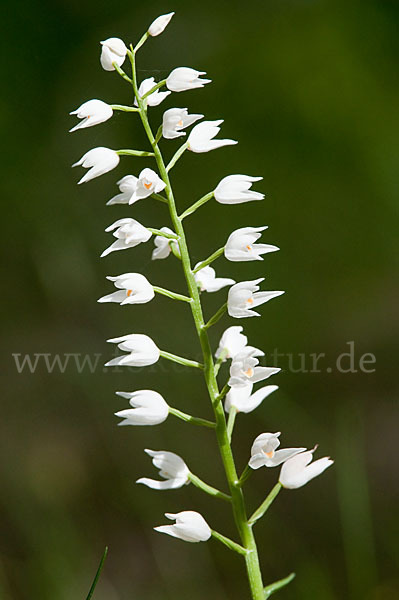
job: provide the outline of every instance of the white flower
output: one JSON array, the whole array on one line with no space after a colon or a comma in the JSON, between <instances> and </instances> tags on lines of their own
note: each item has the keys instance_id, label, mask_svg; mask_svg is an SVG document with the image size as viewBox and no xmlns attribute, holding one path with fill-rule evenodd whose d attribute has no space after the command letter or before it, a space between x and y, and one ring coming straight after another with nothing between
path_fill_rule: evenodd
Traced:
<instances>
[{"instance_id":1,"label":"white flower","mask_svg":"<svg viewBox=\"0 0 399 600\"><path fill-rule=\"evenodd\" d=\"M162 128L162 134L165 139L173 139L187 134L183 131L181 131L203 117L205 115L197 114L188 115L188 108L171 108L164 112Z\"/></svg>"},{"instance_id":2,"label":"white flower","mask_svg":"<svg viewBox=\"0 0 399 600\"><path fill-rule=\"evenodd\" d=\"M179 92L197 88L201 88L206 84L212 81L208 79L201 79L200 76L206 74L205 72L201 72L191 68L185 67L178 67L171 72L166 80L166 87L173 92Z\"/></svg>"},{"instance_id":3,"label":"white flower","mask_svg":"<svg viewBox=\"0 0 399 600\"><path fill-rule=\"evenodd\" d=\"M268 228L266 226L256 228L252 227L246 227L238 229L231 233L226 243L224 250L224 254L227 259L231 261L244 261L263 260L261 255L267 253L280 250L277 246L265 244L255 244L254 242L261 237L261 232Z\"/></svg>"},{"instance_id":4,"label":"white flower","mask_svg":"<svg viewBox=\"0 0 399 600\"><path fill-rule=\"evenodd\" d=\"M145 103L149 106L157 106L171 93L170 91L162 92L158 89L151 94L145 99ZM150 77L142 81L139 88L138 92L140 97L144 96L148 92L153 88L156 84L154 77ZM136 98L133 105L138 106L137 99Z\"/></svg>"},{"instance_id":5,"label":"white flower","mask_svg":"<svg viewBox=\"0 0 399 600\"><path fill-rule=\"evenodd\" d=\"M165 512L165 516L169 519L177 521L174 525L160 526L153 528L157 531L165 533L188 542L194 542L207 541L212 535L210 527L199 513L194 511L185 511L175 514Z\"/></svg>"},{"instance_id":6,"label":"white flower","mask_svg":"<svg viewBox=\"0 0 399 600\"><path fill-rule=\"evenodd\" d=\"M139 304L148 302L153 299L155 295L153 287L146 278L146 277L138 273L127 273L115 277L111 276L107 276L108 280L113 281L115 286L119 291L110 294L102 297L98 300L99 303L114 302L122 305L129 304Z\"/></svg>"},{"instance_id":7,"label":"white flower","mask_svg":"<svg viewBox=\"0 0 399 600\"><path fill-rule=\"evenodd\" d=\"M117 241L112 244L101 254L101 258L114 251L121 250L134 247L140 243L148 241L152 235L150 231L133 218L124 218L119 220L118 220L104 230L107 232L113 231L113 236L117 238Z\"/></svg>"},{"instance_id":8,"label":"white flower","mask_svg":"<svg viewBox=\"0 0 399 600\"><path fill-rule=\"evenodd\" d=\"M301 487L320 474L326 469L334 463L328 456L318 460L309 465L313 457L314 450L306 451L291 458L283 464L280 474L279 481L283 487L290 489L295 489Z\"/></svg>"},{"instance_id":9,"label":"white flower","mask_svg":"<svg viewBox=\"0 0 399 600\"><path fill-rule=\"evenodd\" d=\"M281 450L276 450L280 444L278 437L280 436L280 432L275 433L261 433L255 440L251 449L251 458L248 465L253 469L257 469L263 466L270 467L274 467L279 465L296 455L307 449L303 448L289 448Z\"/></svg>"},{"instance_id":10,"label":"white flower","mask_svg":"<svg viewBox=\"0 0 399 600\"><path fill-rule=\"evenodd\" d=\"M212 140L219 133L220 129L219 125L223 124L223 120L216 120L214 121L205 121L195 126L192 130L187 141L188 149L196 153L201 153L210 151L224 146L237 144L238 142L234 140L228 139Z\"/></svg>"},{"instance_id":11,"label":"white flower","mask_svg":"<svg viewBox=\"0 0 399 600\"><path fill-rule=\"evenodd\" d=\"M78 119L84 119L71 129L68 131L71 132L84 128L96 125L105 121L112 117L113 113L113 110L110 105L100 100L93 99L84 103L77 109L71 112L70 115L77 115Z\"/></svg>"},{"instance_id":12,"label":"white flower","mask_svg":"<svg viewBox=\"0 0 399 600\"><path fill-rule=\"evenodd\" d=\"M164 481L160 481L148 478L141 478L136 481L136 483L141 483L153 489L161 490L176 489L181 487L189 483L189 470L182 458L174 453L166 451L154 451L146 449L145 451L152 459L154 466L160 470L160 476L166 480Z\"/></svg>"},{"instance_id":13,"label":"white flower","mask_svg":"<svg viewBox=\"0 0 399 600\"><path fill-rule=\"evenodd\" d=\"M230 387L237 386L246 386L266 379L282 370L276 367L266 367L258 366L259 360L255 357L263 355L261 351L255 348L248 346L241 352L234 356L230 368L230 378L228 383Z\"/></svg>"},{"instance_id":14,"label":"white flower","mask_svg":"<svg viewBox=\"0 0 399 600\"><path fill-rule=\"evenodd\" d=\"M178 251L178 245L177 241L172 239L161 236L156 236L154 239L154 243L155 247L152 253L152 260L163 259L167 258L171 251L171 247L173 244ZM163 227L159 230L165 233L173 234L173 231L167 227Z\"/></svg>"},{"instance_id":15,"label":"white flower","mask_svg":"<svg viewBox=\"0 0 399 600\"><path fill-rule=\"evenodd\" d=\"M72 167L78 166L82 166L85 168L89 168L89 171L79 180L78 184L81 184L99 176L111 170L117 166L120 160L119 155L114 150L103 147L98 147L86 152L80 160L72 165Z\"/></svg>"},{"instance_id":16,"label":"white flower","mask_svg":"<svg viewBox=\"0 0 399 600\"><path fill-rule=\"evenodd\" d=\"M264 278L260 278L256 280L240 282L231 287L228 294L228 312L231 317L240 318L256 316L261 316L257 312L251 309L256 307L270 300L283 294L283 291L257 291L260 289L258 284L264 280Z\"/></svg>"},{"instance_id":17,"label":"white flower","mask_svg":"<svg viewBox=\"0 0 399 600\"><path fill-rule=\"evenodd\" d=\"M100 61L102 66L104 70L109 71L116 70L112 63L116 63L120 67L123 63L126 57L127 49L124 43L121 39L117 38L108 38L107 40L100 42L102 46L101 56Z\"/></svg>"},{"instance_id":18,"label":"white flower","mask_svg":"<svg viewBox=\"0 0 399 600\"><path fill-rule=\"evenodd\" d=\"M167 14L159 16L153 21L148 30L149 35L154 37L160 35L165 29L169 23L175 13L173 12Z\"/></svg>"},{"instance_id":19,"label":"white flower","mask_svg":"<svg viewBox=\"0 0 399 600\"><path fill-rule=\"evenodd\" d=\"M151 338L143 334L128 334L123 336L106 340L108 342L117 344L119 349L128 352L128 354L117 357L107 362L104 366L114 366L118 365L123 366L135 366L139 367L151 365L157 362L160 355L160 351Z\"/></svg>"},{"instance_id":20,"label":"white flower","mask_svg":"<svg viewBox=\"0 0 399 600\"><path fill-rule=\"evenodd\" d=\"M228 414L233 406L238 412L249 413L256 409L263 401L267 397L276 390L279 388L275 385L268 385L261 388L252 394L253 384L248 384L244 386L233 386L229 391L226 397L224 408Z\"/></svg>"},{"instance_id":21,"label":"white flower","mask_svg":"<svg viewBox=\"0 0 399 600\"><path fill-rule=\"evenodd\" d=\"M164 189L166 185L156 172L149 168L145 168L140 172L139 177L136 183L135 189L129 200L129 204L132 204L138 201L138 200L146 198L150 196L154 193L158 193Z\"/></svg>"},{"instance_id":22,"label":"white flower","mask_svg":"<svg viewBox=\"0 0 399 600\"><path fill-rule=\"evenodd\" d=\"M236 204L243 203L255 200L261 200L264 198L264 194L250 190L252 183L264 179L261 177L253 177L245 175L230 175L222 179L214 191L214 197L219 203L226 204Z\"/></svg>"},{"instance_id":23,"label":"white flower","mask_svg":"<svg viewBox=\"0 0 399 600\"><path fill-rule=\"evenodd\" d=\"M118 425L136 425L140 426L151 425L156 425L163 422L167 419L169 412L169 407L161 395L155 391L149 390L140 390L135 392L116 392L117 395L129 400L129 404L131 405L132 409L126 409L116 412L115 415L124 419Z\"/></svg>"},{"instance_id":24,"label":"white flower","mask_svg":"<svg viewBox=\"0 0 399 600\"><path fill-rule=\"evenodd\" d=\"M199 270L195 275L195 280L200 291L214 292L218 291L224 287L235 283L234 279L226 278L217 278L215 270L211 266L206 266ZM194 267L196 268L202 263L199 263Z\"/></svg>"},{"instance_id":25,"label":"white flower","mask_svg":"<svg viewBox=\"0 0 399 600\"><path fill-rule=\"evenodd\" d=\"M220 340L218 348L215 354L217 359L223 356L223 361L232 358L239 353L246 347L247 341L247 337L240 332L244 331L242 326L231 326L225 330Z\"/></svg>"}]
</instances>

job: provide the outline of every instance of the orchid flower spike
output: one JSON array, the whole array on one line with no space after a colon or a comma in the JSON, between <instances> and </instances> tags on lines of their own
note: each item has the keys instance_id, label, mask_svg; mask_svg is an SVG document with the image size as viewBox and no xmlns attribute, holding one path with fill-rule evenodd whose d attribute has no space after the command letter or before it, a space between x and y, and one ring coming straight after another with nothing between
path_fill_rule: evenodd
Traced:
<instances>
[{"instance_id":1,"label":"orchid flower spike","mask_svg":"<svg viewBox=\"0 0 399 600\"><path fill-rule=\"evenodd\" d=\"M154 239L154 243L155 247L152 253L152 260L163 259L167 258L172 250L172 245L176 251L179 252L179 247L177 241L169 238L169 239L162 236L156 236ZM163 227L159 230L165 233L173 234L174 233L169 227Z\"/></svg>"},{"instance_id":2,"label":"orchid flower spike","mask_svg":"<svg viewBox=\"0 0 399 600\"><path fill-rule=\"evenodd\" d=\"M222 204L238 204L257 200L261 200L264 198L264 194L250 190L252 183L264 179L261 177L253 177L245 175L230 175L222 179L214 191L214 196L217 201Z\"/></svg>"},{"instance_id":3,"label":"orchid flower spike","mask_svg":"<svg viewBox=\"0 0 399 600\"><path fill-rule=\"evenodd\" d=\"M107 276L107 279L113 282L118 291L102 297L97 301L100 303L115 302L121 305L132 304L139 304L146 303L153 299L155 295L153 286L149 282L143 274L135 273L127 273L115 277L111 276Z\"/></svg>"},{"instance_id":4,"label":"orchid flower spike","mask_svg":"<svg viewBox=\"0 0 399 600\"><path fill-rule=\"evenodd\" d=\"M206 74L205 72L201 72L191 68L185 67L178 67L171 72L166 80L166 87L173 92L179 92L197 88L202 88L206 84L212 81L208 79L201 79L200 76Z\"/></svg>"},{"instance_id":5,"label":"orchid flower spike","mask_svg":"<svg viewBox=\"0 0 399 600\"><path fill-rule=\"evenodd\" d=\"M224 287L235 283L235 280L228 278L217 278L215 270L211 266L206 266L199 270L195 275L195 279L198 286L201 292L205 291L210 292L214 292L218 291ZM197 263L195 266L196 269L201 263Z\"/></svg>"},{"instance_id":6,"label":"orchid flower spike","mask_svg":"<svg viewBox=\"0 0 399 600\"><path fill-rule=\"evenodd\" d=\"M188 149L195 153L204 153L224 146L237 144L237 141L230 139L222 139L216 140L212 139L220 132L220 126L223 122L223 120L217 120L213 121L204 121L193 128L187 140Z\"/></svg>"},{"instance_id":7,"label":"orchid flower spike","mask_svg":"<svg viewBox=\"0 0 399 600\"><path fill-rule=\"evenodd\" d=\"M268 385L261 388L252 394L253 384L248 384L244 386L233 386L229 391L226 396L224 407L226 412L229 413L231 408L235 408L237 412L249 413L256 409L263 401L267 397L276 390L279 388L275 385Z\"/></svg>"},{"instance_id":8,"label":"orchid flower spike","mask_svg":"<svg viewBox=\"0 0 399 600\"><path fill-rule=\"evenodd\" d=\"M276 367L268 367L258 366L259 361L256 357L264 354L259 350L252 347L247 347L233 358L230 368L230 373L229 386L234 387L246 386L266 379L273 375L278 373L281 369Z\"/></svg>"},{"instance_id":9,"label":"orchid flower spike","mask_svg":"<svg viewBox=\"0 0 399 600\"><path fill-rule=\"evenodd\" d=\"M257 291L260 289L258 284L264 280L264 278L260 278L256 280L240 282L231 287L228 294L228 312L231 317L240 318L256 316L260 316L261 315L252 309L270 300L283 294L285 291Z\"/></svg>"},{"instance_id":10,"label":"orchid flower spike","mask_svg":"<svg viewBox=\"0 0 399 600\"><path fill-rule=\"evenodd\" d=\"M128 354L117 357L107 362L104 366L135 366L139 367L152 365L158 361L160 355L160 351L151 338L143 334L128 334L123 336L106 340L108 342L117 344L119 349L128 352Z\"/></svg>"},{"instance_id":11,"label":"orchid flower spike","mask_svg":"<svg viewBox=\"0 0 399 600\"><path fill-rule=\"evenodd\" d=\"M231 326L225 330L220 340L218 348L215 354L216 359L221 359L225 361L232 358L244 350L247 344L247 337L242 333L244 327L240 326Z\"/></svg>"},{"instance_id":12,"label":"orchid flower spike","mask_svg":"<svg viewBox=\"0 0 399 600\"><path fill-rule=\"evenodd\" d=\"M266 226L256 228L252 227L246 227L238 229L231 233L226 243L224 250L225 258L231 261L244 261L263 260L261 255L267 253L280 250L277 246L265 244L255 244L255 241L261 237L261 232L268 228Z\"/></svg>"},{"instance_id":13,"label":"orchid flower spike","mask_svg":"<svg viewBox=\"0 0 399 600\"><path fill-rule=\"evenodd\" d=\"M128 204L134 193L136 189L138 178L132 175L127 175L120 179L117 184L121 193L116 195L107 202L106 205L123 204Z\"/></svg>"},{"instance_id":14,"label":"orchid flower spike","mask_svg":"<svg viewBox=\"0 0 399 600\"><path fill-rule=\"evenodd\" d=\"M117 238L117 241L110 245L100 256L103 257L114 251L122 250L136 246L140 243L148 241L151 237L152 233L137 221L135 219L127 218L118 220L104 230L108 232L113 231L113 236Z\"/></svg>"},{"instance_id":15,"label":"orchid flower spike","mask_svg":"<svg viewBox=\"0 0 399 600\"><path fill-rule=\"evenodd\" d=\"M279 465L296 455L307 449L303 448L289 448L280 450L276 450L280 444L279 437L282 433L279 432L275 433L262 433L255 439L251 449L251 457L248 465L255 470L263 466L270 467L274 467Z\"/></svg>"},{"instance_id":16,"label":"orchid flower spike","mask_svg":"<svg viewBox=\"0 0 399 600\"><path fill-rule=\"evenodd\" d=\"M168 519L175 520L175 524L155 527L154 530L167 534L185 541L194 543L202 541L207 541L212 535L210 527L202 516L198 512L192 511L185 511L175 514L165 512L165 515Z\"/></svg>"},{"instance_id":17,"label":"orchid flower spike","mask_svg":"<svg viewBox=\"0 0 399 600\"><path fill-rule=\"evenodd\" d=\"M295 489L301 487L320 474L335 462L328 457L324 457L310 464L317 446L312 450L303 452L291 458L284 463L281 469L279 481L282 486L288 489Z\"/></svg>"},{"instance_id":18,"label":"orchid flower spike","mask_svg":"<svg viewBox=\"0 0 399 600\"><path fill-rule=\"evenodd\" d=\"M185 136L187 132L181 131L205 116L200 114L196 114L188 115L188 108L170 108L163 115L162 134L165 139L173 139L181 136Z\"/></svg>"},{"instance_id":19,"label":"orchid flower spike","mask_svg":"<svg viewBox=\"0 0 399 600\"><path fill-rule=\"evenodd\" d=\"M120 158L118 154L114 150L103 147L98 147L86 152L80 160L72 165L72 167L81 166L90 170L78 181L78 185L93 179L115 168L119 164Z\"/></svg>"},{"instance_id":20,"label":"orchid flower spike","mask_svg":"<svg viewBox=\"0 0 399 600\"><path fill-rule=\"evenodd\" d=\"M93 99L84 103L78 108L70 113L71 116L76 114L79 119L83 120L71 129L70 128L69 132L77 131L76 130L93 126L106 121L111 118L113 114L113 110L110 105L100 100Z\"/></svg>"},{"instance_id":21,"label":"orchid flower spike","mask_svg":"<svg viewBox=\"0 0 399 600\"><path fill-rule=\"evenodd\" d=\"M118 424L122 426L129 425L143 426L156 425L162 423L167 419L169 412L169 407L161 395L155 391L149 390L141 390L134 392L116 392L117 395L123 398L128 399L131 409L126 409L116 412L115 415L123 419L125 419Z\"/></svg>"},{"instance_id":22,"label":"orchid flower spike","mask_svg":"<svg viewBox=\"0 0 399 600\"><path fill-rule=\"evenodd\" d=\"M136 483L141 483L153 489L160 490L177 489L189 483L189 470L183 459L174 453L166 451L155 451L147 449L145 451L152 459L154 466L160 470L160 476L166 480L162 481L146 478L141 478L136 481Z\"/></svg>"},{"instance_id":23,"label":"orchid flower spike","mask_svg":"<svg viewBox=\"0 0 399 600\"><path fill-rule=\"evenodd\" d=\"M121 39L117 38L108 38L107 40L100 42L102 46L100 61L102 66L104 70L109 71L115 70L114 63L121 67L126 57L127 49L124 43Z\"/></svg>"},{"instance_id":24,"label":"orchid flower spike","mask_svg":"<svg viewBox=\"0 0 399 600\"><path fill-rule=\"evenodd\" d=\"M144 102L149 106L153 107L158 105L171 93L170 91L162 92L158 89L153 92L153 93L146 97ZM142 81L139 87L138 92L140 97L144 96L148 92L153 88L156 84L154 77L150 77ZM138 106L137 99L136 98L133 105Z\"/></svg>"},{"instance_id":25,"label":"orchid flower spike","mask_svg":"<svg viewBox=\"0 0 399 600\"><path fill-rule=\"evenodd\" d=\"M148 30L148 34L153 37L160 35L165 29L176 12L172 12L167 14L159 16L153 21Z\"/></svg>"}]
</instances>

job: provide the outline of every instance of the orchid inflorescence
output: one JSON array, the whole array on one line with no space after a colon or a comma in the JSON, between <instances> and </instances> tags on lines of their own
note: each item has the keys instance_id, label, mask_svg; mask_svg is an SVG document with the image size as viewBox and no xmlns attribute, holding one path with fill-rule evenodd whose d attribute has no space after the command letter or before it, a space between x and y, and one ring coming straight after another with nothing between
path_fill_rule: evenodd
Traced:
<instances>
[{"instance_id":1,"label":"orchid inflorescence","mask_svg":"<svg viewBox=\"0 0 399 600\"><path fill-rule=\"evenodd\" d=\"M144 226L132 217L119 219L107 228L116 240L101 254L102 258L114 251L130 249L154 237L153 260L166 259L171 253L181 261L188 290L187 296L155 286L141 273L127 273L107 277L117 290L100 298L98 302L125 305L151 302L157 292L190 305L203 356L202 364L161 350L150 337L141 333L133 333L110 339L123 353L107 362L106 366L148 366L162 358L202 370L214 413L214 422L195 417L169 405L159 392L150 389L116 393L131 405L115 414L122 419L120 425L144 426L161 424L171 415L190 423L212 429L215 433L230 493L225 493L208 484L192 473L182 458L170 451L145 449L162 479L139 478L137 482L157 490L175 489L191 483L206 493L231 504L240 542L236 542L214 530L198 512L188 510L176 514L165 513L174 524L158 526L156 530L189 542L207 541L212 536L244 557L253 600L262 600L291 581L293 574L266 587L263 582L253 530L253 526L265 513L281 489L299 488L324 471L333 461L326 457L312 462L313 451L303 447L278 449L280 433L260 433L253 442L248 463L241 475L237 474L231 443L236 416L254 410L277 389L277 385L266 385L254 391L254 385L278 374L279 368L259 365L259 360L265 353L249 344L241 326L230 326L224 331L216 352L212 352L207 331L226 314L235 319L260 316L254 309L281 295L283 291L260 291L263 278L240 282L217 276L211 264L222 255L229 261L262 261L264 254L280 250L277 246L257 242L268 227L242 227L232 232L222 247L192 268L182 221L213 198L219 203L228 205L262 200L264 195L250 188L263 178L237 174L225 176L215 188L179 215L177 210L170 178L170 171L185 152L204 153L225 146L237 144L235 140L217 138L223 120L203 121L203 114L189 114L187 108L170 108L164 112L162 121L155 135L149 122L148 109L161 103L172 94L202 87L210 82L202 71L186 67L174 68L167 78L156 83L152 76L137 84L136 55L148 38L161 35L175 13L158 16L136 46L128 47L117 37L101 42L101 66L107 71L114 71L132 86L134 95L132 105L109 104L97 99L89 100L71 113L81 120L70 131L91 127L110 119L115 111L138 113L151 146L150 151L128 149L120 150L98 147L87 152L76 164L89 169L78 183L84 183L109 171L118 165L121 154L154 159L157 171L146 167L136 175L126 175L117 182L120 192L106 203L132 205L139 201L150 198L167 204L173 229L167 226L156 229ZM244 484L253 470L282 465L278 481L259 508L248 519L243 490ZM204 318L200 293L216 291L229 287L226 303L206 322ZM166 166L159 145L162 138L169 140L181 137L186 139ZM218 381L219 369L230 360L229 379L220 390ZM131 76L122 67L127 57L130 61ZM185 130L193 125L189 135Z\"/></svg>"}]
</instances>

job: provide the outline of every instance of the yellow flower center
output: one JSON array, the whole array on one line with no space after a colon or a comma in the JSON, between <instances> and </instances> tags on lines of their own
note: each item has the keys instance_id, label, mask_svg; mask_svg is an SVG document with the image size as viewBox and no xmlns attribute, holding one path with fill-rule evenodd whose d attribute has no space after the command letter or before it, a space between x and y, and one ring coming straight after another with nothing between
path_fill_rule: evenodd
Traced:
<instances>
[{"instance_id":1,"label":"yellow flower center","mask_svg":"<svg viewBox=\"0 0 399 600\"><path fill-rule=\"evenodd\" d=\"M246 303L250 305L254 305L253 304L254 301L252 297L251 297L247 299Z\"/></svg>"},{"instance_id":2,"label":"yellow flower center","mask_svg":"<svg viewBox=\"0 0 399 600\"><path fill-rule=\"evenodd\" d=\"M134 290L130 289L129 290L128 289L126 293L128 298L129 297L132 295L133 291Z\"/></svg>"},{"instance_id":3,"label":"yellow flower center","mask_svg":"<svg viewBox=\"0 0 399 600\"><path fill-rule=\"evenodd\" d=\"M254 375L254 371L251 367L246 370L248 371L245 371L245 375L250 378L251 377Z\"/></svg>"},{"instance_id":4,"label":"yellow flower center","mask_svg":"<svg viewBox=\"0 0 399 600\"><path fill-rule=\"evenodd\" d=\"M183 127L183 120L181 120L176 124L180 127Z\"/></svg>"},{"instance_id":5,"label":"yellow flower center","mask_svg":"<svg viewBox=\"0 0 399 600\"><path fill-rule=\"evenodd\" d=\"M144 186L148 191L152 186L154 184L150 183L145 183L144 181Z\"/></svg>"}]
</instances>

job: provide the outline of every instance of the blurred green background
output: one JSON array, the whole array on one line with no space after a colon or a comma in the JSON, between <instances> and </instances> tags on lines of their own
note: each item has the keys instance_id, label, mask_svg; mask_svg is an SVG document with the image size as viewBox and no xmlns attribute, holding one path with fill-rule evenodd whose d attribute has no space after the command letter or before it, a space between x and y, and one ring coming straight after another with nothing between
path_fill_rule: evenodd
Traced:
<instances>
[{"instance_id":1,"label":"blurred green background","mask_svg":"<svg viewBox=\"0 0 399 600\"><path fill-rule=\"evenodd\" d=\"M103 229L115 220L130 214L149 227L168 225L164 205L145 200L131 208L104 206L117 191L115 181L152 163L124 156L116 170L81 187L75 185L82 172L69 166L94 146L144 148L145 140L135 115L119 114L103 125L68 135L75 120L67 113L92 97L119 104L132 102L127 84L99 67L99 40L114 36L136 42L156 16L174 9L177 13L167 31L140 51L139 77L164 77L175 66L187 65L206 71L214 82L203 89L172 96L150 113L156 127L166 107L183 106L210 119L225 118L221 136L238 139L240 145L205 155L187 155L172 173L180 208L187 207L231 172L265 176L257 188L267 194L265 202L228 207L213 202L186 221L194 262L211 253L237 226L269 224L264 240L282 247L262 263L217 263L218 274L240 280L266 276L266 289L286 289L285 296L261 308L263 317L242 322L253 346L295 355L293 366L299 370L299 354L326 353L320 373L293 372L282 357L279 390L251 415L240 415L233 442L238 465L244 467L254 437L264 431L283 431L283 445L320 445L318 456L330 455L337 460L333 468L301 490L283 491L267 517L256 528L266 584L295 570L298 577L278 596L283 600L390 600L398 597L397 430L394 419L397 366L393 358L398 326L396 314L398 111L398 2L391 0L270 0L245 2L103 2L68 0L19 0L3 5L1 126L4 149L0 166L4 216L1 240L3 247L3 405L0 426L1 474L0 596L2 600L80 600L85 598L105 545L110 552L95 596L96 600L147 600L248 598L247 585L242 562L215 542L191 545L154 533L152 527L164 522L164 511L200 510L214 528L235 537L228 509L192 487L161 494L133 484L137 477L157 475L142 448L167 449L182 454L193 471L214 485L225 488L212 434L170 419L154 428L117 428L113 412L127 405L113 392L153 387L180 409L207 417L210 413L201 377L164 362L147 369L104 372L102 365L113 352L104 339L130 332L148 333L164 349L196 359L198 352L188 309L160 296L150 305L125 308L95 303L97 298L112 290L104 277L130 271L144 272L154 284L185 291L177 260L150 262L152 242L99 260L100 252L112 241ZM74 365L49 373L41 362L34 373L18 373L12 353L102 354L97 371L78 373ZM362 353L375 354L375 373L326 371L353 339L357 364ZM254 509L276 481L277 471L262 469L248 483L248 502ZM226 296L223 291L203 298L206 312L210 316ZM211 332L215 345L224 326L238 324L226 319ZM169 157L179 145L174 141L163 143Z\"/></svg>"}]
</instances>

